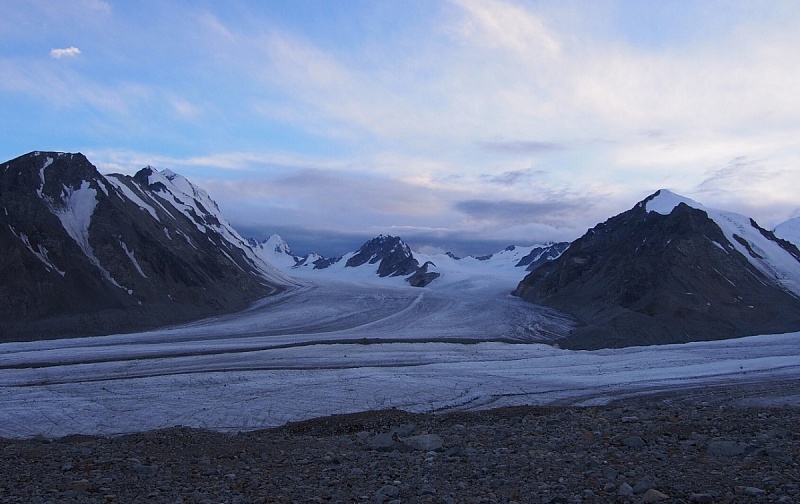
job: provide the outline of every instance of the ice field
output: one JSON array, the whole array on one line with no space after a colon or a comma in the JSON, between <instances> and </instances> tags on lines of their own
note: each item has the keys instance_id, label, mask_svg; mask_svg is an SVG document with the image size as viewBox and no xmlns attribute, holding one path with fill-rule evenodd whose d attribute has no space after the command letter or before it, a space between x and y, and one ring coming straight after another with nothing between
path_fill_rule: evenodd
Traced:
<instances>
[{"instance_id":1,"label":"ice field","mask_svg":"<svg viewBox=\"0 0 800 504\"><path fill-rule=\"evenodd\" d=\"M410 288L399 279L356 278L345 281L341 276L304 273L305 285L259 302L245 312L180 326L142 333L0 345L0 437L61 436L76 433L110 435L181 425L228 431L251 430L324 415L393 407L416 412L439 412L513 405L594 405L632 395L682 389L689 393L719 384L739 384L743 403L800 405L800 333L760 336L726 341L587 352L561 350L547 343L570 328L571 320L508 295L518 280L507 274L463 275L452 272L426 289ZM758 394L747 394L748 388L758 385Z\"/></svg>"}]
</instances>

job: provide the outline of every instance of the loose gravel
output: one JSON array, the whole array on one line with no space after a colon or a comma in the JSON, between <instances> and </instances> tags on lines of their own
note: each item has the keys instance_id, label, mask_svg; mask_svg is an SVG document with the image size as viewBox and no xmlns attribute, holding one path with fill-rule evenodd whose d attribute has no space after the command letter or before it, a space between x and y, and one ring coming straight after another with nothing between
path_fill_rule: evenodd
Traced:
<instances>
[{"instance_id":1,"label":"loose gravel","mask_svg":"<svg viewBox=\"0 0 800 504\"><path fill-rule=\"evenodd\" d=\"M796 407L736 407L721 401L703 401L674 394L628 399L603 407L513 407L480 412L422 415L393 410L334 416L286 425L276 429L230 434L181 427L115 437L72 436L59 439L0 440L0 503L126 503L130 502L181 503L560 503L691 503L800 502L800 410Z\"/></svg>"}]
</instances>

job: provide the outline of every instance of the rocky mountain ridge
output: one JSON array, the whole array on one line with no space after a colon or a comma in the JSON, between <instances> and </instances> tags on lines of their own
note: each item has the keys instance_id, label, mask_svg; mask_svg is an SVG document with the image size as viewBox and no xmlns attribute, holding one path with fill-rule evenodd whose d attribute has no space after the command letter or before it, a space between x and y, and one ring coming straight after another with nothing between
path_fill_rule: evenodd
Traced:
<instances>
[{"instance_id":1,"label":"rocky mountain ridge","mask_svg":"<svg viewBox=\"0 0 800 504\"><path fill-rule=\"evenodd\" d=\"M562 344L572 348L598 348L708 340L800 330L800 253L792 243L777 238L752 220L740 215L706 208L696 202L663 190L648 197L630 210L597 225L576 241L557 259L529 274L518 286L514 294L529 301L563 310L576 316L583 323Z\"/></svg>"},{"instance_id":2,"label":"rocky mountain ridge","mask_svg":"<svg viewBox=\"0 0 800 504\"><path fill-rule=\"evenodd\" d=\"M32 152L0 165L0 340L92 335L166 325L244 308L249 302L284 288L292 282L275 268L259 258L221 215L218 208L206 193L172 172L144 168L132 177L124 175L103 175L80 153Z\"/></svg>"}]
</instances>

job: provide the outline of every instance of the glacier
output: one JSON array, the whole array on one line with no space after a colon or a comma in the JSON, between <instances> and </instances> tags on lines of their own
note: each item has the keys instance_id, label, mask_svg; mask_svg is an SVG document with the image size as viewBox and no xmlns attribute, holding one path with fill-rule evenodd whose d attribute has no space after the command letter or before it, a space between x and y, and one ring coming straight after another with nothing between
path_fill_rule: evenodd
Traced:
<instances>
[{"instance_id":1,"label":"glacier","mask_svg":"<svg viewBox=\"0 0 800 504\"><path fill-rule=\"evenodd\" d=\"M451 267L446 281L422 290L403 285L402 279L299 273L295 288L259 301L243 312L142 333L0 345L0 437L15 438L77 434L114 435L180 425L233 432L278 426L287 422L340 413L389 408L431 413L515 405L597 405L635 395L738 384L742 401L800 406L800 333L758 336L724 341L593 351L568 351L552 346L552 339L571 327L572 321L553 311L538 309L509 294L522 272L498 275L496 268L460 272ZM770 384L775 394L747 395L748 384Z\"/></svg>"}]
</instances>

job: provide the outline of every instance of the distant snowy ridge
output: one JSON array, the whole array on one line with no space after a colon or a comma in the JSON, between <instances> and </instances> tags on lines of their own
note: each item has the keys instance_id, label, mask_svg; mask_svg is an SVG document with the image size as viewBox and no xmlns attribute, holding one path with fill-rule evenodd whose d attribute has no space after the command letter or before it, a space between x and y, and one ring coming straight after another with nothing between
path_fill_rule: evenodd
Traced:
<instances>
[{"instance_id":1,"label":"distant snowy ridge","mask_svg":"<svg viewBox=\"0 0 800 504\"><path fill-rule=\"evenodd\" d=\"M339 257L327 258L315 253L300 257L292 254L289 244L278 235L274 234L262 242L250 239L249 243L264 260L282 269L289 275L306 271L360 281L374 277L389 279L400 277L415 287L427 286L441 278L450 277L446 279L448 283L457 279L462 280L474 275L496 274L520 279L525 270L531 271L540 265L556 258L570 245L565 242L526 246L510 246L500 252L478 257L469 256L460 258L449 253L439 254L428 254L415 252L399 237L382 234L366 242L357 250Z\"/></svg>"},{"instance_id":2,"label":"distant snowy ridge","mask_svg":"<svg viewBox=\"0 0 800 504\"><path fill-rule=\"evenodd\" d=\"M800 248L800 217L795 217L775 227L773 232L777 237L788 241Z\"/></svg>"}]
</instances>

